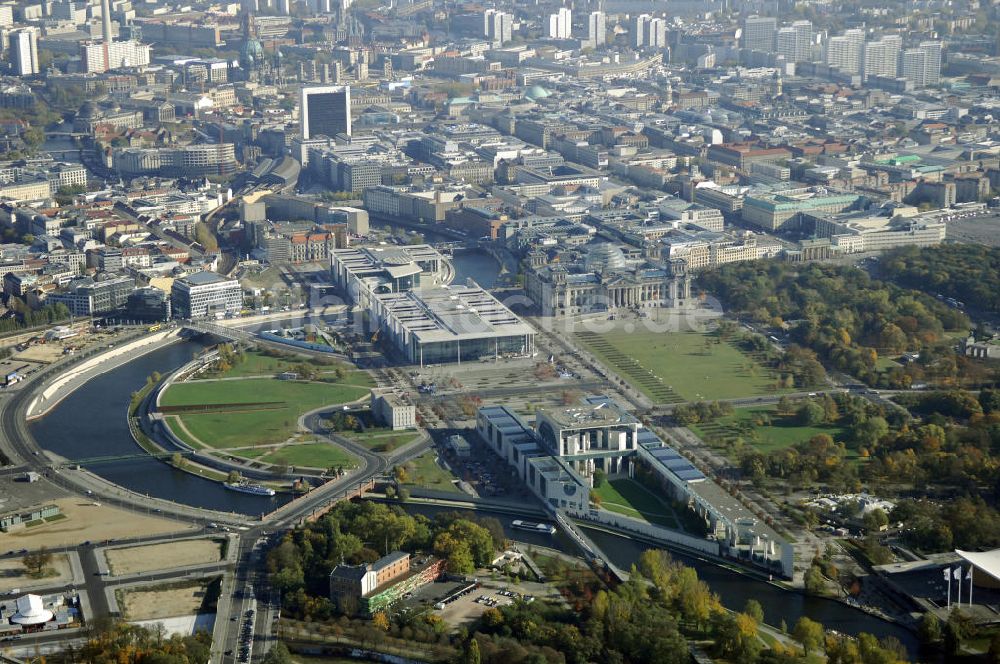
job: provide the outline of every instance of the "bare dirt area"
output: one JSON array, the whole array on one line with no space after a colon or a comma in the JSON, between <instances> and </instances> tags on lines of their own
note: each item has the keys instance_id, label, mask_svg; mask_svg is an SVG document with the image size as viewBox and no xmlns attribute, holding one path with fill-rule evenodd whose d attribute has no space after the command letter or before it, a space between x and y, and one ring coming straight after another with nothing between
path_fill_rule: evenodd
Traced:
<instances>
[{"instance_id":1,"label":"bare dirt area","mask_svg":"<svg viewBox=\"0 0 1000 664\"><path fill-rule=\"evenodd\" d=\"M120 590L119 600L120 608L129 621L148 620L198 614L202 610L208 590L209 580L195 583L179 587L142 589L142 588Z\"/></svg>"},{"instance_id":2,"label":"bare dirt area","mask_svg":"<svg viewBox=\"0 0 1000 664\"><path fill-rule=\"evenodd\" d=\"M25 361L43 364L49 364L61 358L64 353L64 346L58 343L49 343L42 345L33 345L13 356L14 361Z\"/></svg>"},{"instance_id":3,"label":"bare dirt area","mask_svg":"<svg viewBox=\"0 0 1000 664\"><path fill-rule=\"evenodd\" d=\"M27 589L35 587L49 587L68 584L73 580L72 569L68 557L64 554L53 554L49 567L51 574L41 578L33 578L28 576L22 562L22 558L9 558L0 560L0 594L11 592L15 589Z\"/></svg>"},{"instance_id":4,"label":"bare dirt area","mask_svg":"<svg viewBox=\"0 0 1000 664\"><path fill-rule=\"evenodd\" d=\"M110 571L113 575L118 576L182 567L206 563L218 562L222 557L224 542L214 539L188 540L143 546L112 549L105 551Z\"/></svg>"},{"instance_id":5,"label":"bare dirt area","mask_svg":"<svg viewBox=\"0 0 1000 664\"><path fill-rule=\"evenodd\" d=\"M77 498L63 498L51 502L59 506L66 518L34 527L8 533L0 533L0 552L10 549L37 549L43 546L51 548L60 546L75 545L88 541L98 542L115 539L150 536L195 529L192 526L160 517L154 517L97 504Z\"/></svg>"}]
</instances>

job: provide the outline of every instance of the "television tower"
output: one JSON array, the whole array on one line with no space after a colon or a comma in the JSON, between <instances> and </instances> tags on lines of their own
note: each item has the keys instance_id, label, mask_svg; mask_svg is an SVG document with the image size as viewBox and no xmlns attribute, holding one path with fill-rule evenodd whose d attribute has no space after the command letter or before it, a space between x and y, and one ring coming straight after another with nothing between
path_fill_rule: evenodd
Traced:
<instances>
[{"instance_id":1,"label":"television tower","mask_svg":"<svg viewBox=\"0 0 1000 664\"><path fill-rule=\"evenodd\" d=\"M110 0L102 0L101 4L102 10L102 24L103 40L106 45L111 45L113 41L111 27L110 4Z\"/></svg>"}]
</instances>

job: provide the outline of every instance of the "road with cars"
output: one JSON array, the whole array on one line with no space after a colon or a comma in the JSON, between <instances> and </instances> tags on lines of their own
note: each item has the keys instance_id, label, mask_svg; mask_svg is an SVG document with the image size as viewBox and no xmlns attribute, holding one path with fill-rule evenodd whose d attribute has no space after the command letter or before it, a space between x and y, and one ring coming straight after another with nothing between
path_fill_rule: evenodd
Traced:
<instances>
[{"instance_id":1,"label":"road with cars","mask_svg":"<svg viewBox=\"0 0 1000 664\"><path fill-rule=\"evenodd\" d=\"M270 645L270 636L279 605L267 587L263 553L277 532L295 525L305 518L352 494L353 490L385 471L391 461L362 447L338 437L336 443L345 445L363 461L363 468L348 476L332 480L259 520L239 514L213 512L125 491L84 470L78 471L63 469L44 454L27 427L25 413L34 396L46 384L83 357L69 359L36 374L17 390L0 394L0 449L17 463L18 472L36 471L54 487L115 507L152 512L214 532L213 526L238 529L235 544L238 548L235 564L226 563L207 567L199 571L220 573L231 572L220 599L213 649L214 661L229 664L248 664L263 657ZM52 551L78 551L84 575L83 588L91 610L90 619L111 613L106 591L123 582L101 573L96 548L102 544L85 542ZM189 569L143 574L141 582L170 580L191 574ZM32 643L50 643L79 637L70 632L23 637ZM305 419L305 425L324 438L328 434L318 412ZM427 441L422 445L404 450L392 462L401 463L423 452L431 443ZM245 622L252 621L253 643L245 650L246 658L238 662L245 640ZM164 539L159 536L114 542L137 545ZM62 586L46 590L64 592L72 589ZM12 551L7 555L20 556L21 552Z\"/></svg>"}]
</instances>

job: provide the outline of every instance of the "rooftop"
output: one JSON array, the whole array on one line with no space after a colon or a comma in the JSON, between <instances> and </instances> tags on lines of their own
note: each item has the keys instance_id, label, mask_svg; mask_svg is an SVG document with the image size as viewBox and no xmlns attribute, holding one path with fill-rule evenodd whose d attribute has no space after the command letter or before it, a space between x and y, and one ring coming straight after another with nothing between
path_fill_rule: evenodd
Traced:
<instances>
[{"instance_id":1,"label":"rooftop","mask_svg":"<svg viewBox=\"0 0 1000 664\"><path fill-rule=\"evenodd\" d=\"M452 286L416 292L380 294L375 296L385 308L388 316L422 343L451 341L499 336L528 335L534 334L534 330L488 292L477 286L456 287Z\"/></svg>"},{"instance_id":2,"label":"rooftop","mask_svg":"<svg viewBox=\"0 0 1000 664\"><path fill-rule=\"evenodd\" d=\"M218 283L226 282L231 280L217 273L208 271L202 271L182 277L178 280L195 286L208 285Z\"/></svg>"}]
</instances>

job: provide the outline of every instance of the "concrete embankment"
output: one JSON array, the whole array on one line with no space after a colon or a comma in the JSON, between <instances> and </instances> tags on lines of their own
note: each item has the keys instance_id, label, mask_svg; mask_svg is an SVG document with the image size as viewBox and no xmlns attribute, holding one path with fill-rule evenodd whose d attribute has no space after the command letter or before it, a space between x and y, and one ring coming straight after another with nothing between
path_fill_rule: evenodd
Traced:
<instances>
[{"instance_id":1,"label":"concrete embankment","mask_svg":"<svg viewBox=\"0 0 1000 664\"><path fill-rule=\"evenodd\" d=\"M90 358L71 368L57 378L36 396L29 405L26 414L28 420L36 419L45 415L67 397L93 377L114 369L129 361L160 348L179 339L179 329L170 329L143 337L127 343L116 346Z\"/></svg>"}]
</instances>

